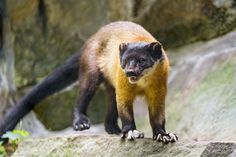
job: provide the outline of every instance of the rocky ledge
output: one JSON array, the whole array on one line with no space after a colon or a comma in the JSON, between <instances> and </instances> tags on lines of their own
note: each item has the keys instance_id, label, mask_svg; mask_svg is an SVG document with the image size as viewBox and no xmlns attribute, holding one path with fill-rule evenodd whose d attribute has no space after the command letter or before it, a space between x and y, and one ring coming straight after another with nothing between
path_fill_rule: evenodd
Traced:
<instances>
[{"instance_id":1,"label":"rocky ledge","mask_svg":"<svg viewBox=\"0 0 236 157\"><path fill-rule=\"evenodd\" d=\"M164 157L181 156L179 157L186 156L195 156L193 157L199 156L203 157L207 156L225 156L223 157L232 156L236 156L236 141L225 142L219 141L179 141L175 143L168 144L164 144L154 141L150 138L140 139L133 141L122 141L119 137L115 136L103 135L72 135L68 136L58 136L36 139L28 139L20 143L16 152L14 153L13 157L26 156L79 156L100 156L104 157L113 156L118 156L122 157L127 156L143 156L160 156Z\"/></svg>"}]
</instances>

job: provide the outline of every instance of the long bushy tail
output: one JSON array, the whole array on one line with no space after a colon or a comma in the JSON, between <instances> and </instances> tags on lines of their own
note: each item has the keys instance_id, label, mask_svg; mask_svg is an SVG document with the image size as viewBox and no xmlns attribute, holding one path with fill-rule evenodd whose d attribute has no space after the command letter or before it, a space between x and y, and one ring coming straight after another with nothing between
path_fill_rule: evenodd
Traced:
<instances>
[{"instance_id":1,"label":"long bushy tail","mask_svg":"<svg viewBox=\"0 0 236 157\"><path fill-rule=\"evenodd\" d=\"M13 107L12 107L0 123L0 137L7 131L14 129L18 122L28 113L41 101L48 96L65 88L78 80L79 66L79 59L80 53L76 53L63 64L52 73L44 79L34 87L32 89L27 95L23 97L19 103L18 103Z\"/></svg>"}]
</instances>

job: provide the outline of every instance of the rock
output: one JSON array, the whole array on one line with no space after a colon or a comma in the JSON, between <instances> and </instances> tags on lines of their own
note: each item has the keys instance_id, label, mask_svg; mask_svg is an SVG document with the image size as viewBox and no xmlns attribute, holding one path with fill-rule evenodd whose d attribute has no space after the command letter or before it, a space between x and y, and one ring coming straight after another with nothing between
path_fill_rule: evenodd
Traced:
<instances>
[{"instance_id":1,"label":"rock","mask_svg":"<svg viewBox=\"0 0 236 157\"><path fill-rule=\"evenodd\" d=\"M236 32L232 32L221 38L215 39L206 43L197 44L195 48L187 47L191 50L191 54L186 55L184 48L182 49L183 51L182 57L178 58L176 64L173 68L170 76L169 85L167 116L168 116L167 123L170 130L176 130L176 132L180 137L185 139L206 140L236 140L235 134L236 132L235 128L236 128L235 118L236 112L236 101L235 97L236 93L236 82L235 77L236 73Z\"/></svg>"},{"instance_id":2,"label":"rock","mask_svg":"<svg viewBox=\"0 0 236 157\"><path fill-rule=\"evenodd\" d=\"M236 24L236 15L235 0L179 0L175 1L169 0L158 0L154 1L146 0L141 0L136 12L138 16L134 17L135 21L139 23L149 30L158 39L167 47L172 47L179 46L201 40L207 40L224 34L235 28Z\"/></svg>"},{"instance_id":3,"label":"rock","mask_svg":"<svg viewBox=\"0 0 236 157\"><path fill-rule=\"evenodd\" d=\"M207 145L207 146L201 155L202 157L217 156L226 156L224 157L229 156L236 156L236 150L235 152L236 147L235 142L214 142Z\"/></svg>"},{"instance_id":4,"label":"rock","mask_svg":"<svg viewBox=\"0 0 236 157\"><path fill-rule=\"evenodd\" d=\"M114 156L120 157L127 156L162 156L166 157L183 156L189 157L190 156L230 156L235 155L236 149L236 142L212 142L208 141L202 142L190 142L180 141L176 143L166 145L152 140L153 139L140 139L133 141L122 141L119 136L99 135L75 135L71 136L64 136L58 137L58 136L39 139L29 139L24 141L20 143L17 150L13 155L13 157L24 156L105 156L103 157Z\"/></svg>"}]
</instances>

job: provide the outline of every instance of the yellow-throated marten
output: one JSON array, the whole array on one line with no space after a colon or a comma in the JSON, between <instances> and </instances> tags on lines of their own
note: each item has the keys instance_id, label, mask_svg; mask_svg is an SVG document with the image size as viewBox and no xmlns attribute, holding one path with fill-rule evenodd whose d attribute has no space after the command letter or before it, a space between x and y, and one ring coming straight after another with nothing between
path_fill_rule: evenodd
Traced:
<instances>
[{"instance_id":1,"label":"yellow-throated marten","mask_svg":"<svg viewBox=\"0 0 236 157\"><path fill-rule=\"evenodd\" d=\"M86 41L81 50L69 59L61 66L32 89L17 105L12 108L0 125L0 132L1 136L5 132L14 128L17 123L24 116L37 104L46 97L62 89L76 81L79 75L79 95L77 103L75 107L73 126L75 130L82 130L90 128L90 121L86 113L88 105L100 84L104 82L110 100L105 122L105 130L110 134L118 134L122 132L122 137L127 137L128 139L143 138L143 133L136 130L133 112L133 102L136 96L144 96L148 105L150 122L153 132L153 139L165 142L173 142L177 140L177 135L170 133L166 133L165 128L165 100L167 89L167 81L169 66L169 62L161 44L149 33L139 25L131 22L114 22L103 27ZM117 120L119 116L122 123L122 130L118 127Z\"/></svg>"}]
</instances>

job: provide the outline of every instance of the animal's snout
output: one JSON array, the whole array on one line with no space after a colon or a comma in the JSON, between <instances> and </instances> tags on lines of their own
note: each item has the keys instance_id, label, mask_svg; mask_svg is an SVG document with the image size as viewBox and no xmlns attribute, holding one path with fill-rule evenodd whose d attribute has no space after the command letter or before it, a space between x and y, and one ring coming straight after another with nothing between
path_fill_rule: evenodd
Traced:
<instances>
[{"instance_id":1,"label":"animal's snout","mask_svg":"<svg viewBox=\"0 0 236 157\"><path fill-rule=\"evenodd\" d=\"M129 77L133 76L137 76L136 72L132 70L133 71L129 70L131 71L126 71L126 76Z\"/></svg>"}]
</instances>

